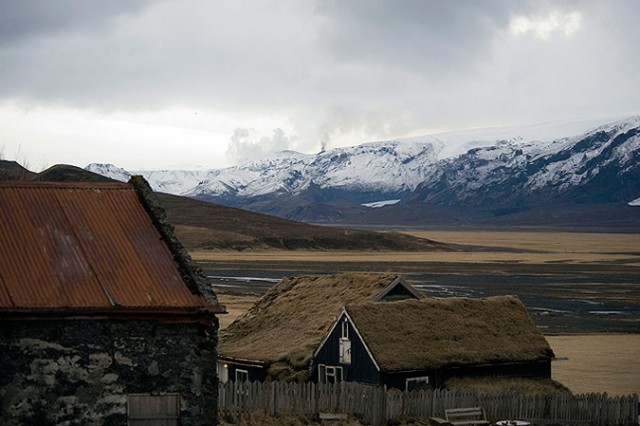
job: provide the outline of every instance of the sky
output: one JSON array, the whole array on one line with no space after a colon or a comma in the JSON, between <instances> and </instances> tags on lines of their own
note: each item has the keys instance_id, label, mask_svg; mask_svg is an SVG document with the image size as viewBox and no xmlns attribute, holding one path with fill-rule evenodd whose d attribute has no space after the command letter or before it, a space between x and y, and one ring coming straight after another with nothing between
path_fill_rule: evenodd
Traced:
<instances>
[{"instance_id":1,"label":"sky","mask_svg":"<svg viewBox=\"0 0 640 426\"><path fill-rule=\"evenodd\" d=\"M35 172L60 163L84 167L91 163L110 163L132 171L159 169L211 169L262 158L271 152L289 149L307 153L366 142L473 128L531 124L559 120L640 113L639 0L454 0L108 0L0 0L0 158L17 161Z\"/></svg>"}]
</instances>

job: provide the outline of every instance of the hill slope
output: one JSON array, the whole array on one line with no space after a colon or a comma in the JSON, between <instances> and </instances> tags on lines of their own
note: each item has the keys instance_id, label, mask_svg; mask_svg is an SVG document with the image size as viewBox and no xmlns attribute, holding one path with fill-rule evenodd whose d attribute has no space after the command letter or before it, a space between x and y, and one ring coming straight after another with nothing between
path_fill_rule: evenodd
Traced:
<instances>
[{"instance_id":1,"label":"hill slope","mask_svg":"<svg viewBox=\"0 0 640 426\"><path fill-rule=\"evenodd\" d=\"M430 240L414 238L400 233L384 233L306 224L192 199L166 194L158 194L171 222L176 225L176 231L181 241L187 241L190 249L232 249L236 250L273 248L284 249L351 250L365 251L374 250L409 251L442 251L451 250L450 246Z\"/></svg>"},{"instance_id":2,"label":"hill slope","mask_svg":"<svg viewBox=\"0 0 640 426\"><path fill-rule=\"evenodd\" d=\"M436 242L396 233L382 233L312 225L278 218L173 195L157 193L166 211L170 221L175 227L177 236L187 249L230 249L235 250L276 248L281 249L352 250L366 251L370 250L417 251L452 250L449 246ZM13 162L0 160L0 180L52 181L57 182L103 182L114 181L108 178L73 166L63 165L56 165L40 173L32 173Z\"/></svg>"}]
</instances>

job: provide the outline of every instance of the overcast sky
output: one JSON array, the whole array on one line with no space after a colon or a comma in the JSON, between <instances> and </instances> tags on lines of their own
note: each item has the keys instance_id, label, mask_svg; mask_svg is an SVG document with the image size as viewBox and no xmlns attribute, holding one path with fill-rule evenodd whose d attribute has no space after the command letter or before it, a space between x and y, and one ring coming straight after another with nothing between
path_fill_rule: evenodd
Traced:
<instances>
[{"instance_id":1,"label":"overcast sky","mask_svg":"<svg viewBox=\"0 0 640 426\"><path fill-rule=\"evenodd\" d=\"M519 1L447 0L264 0L194 1L96 0L0 0L0 155L5 159L16 159L36 172L53 164L66 163L83 167L92 162L112 163L130 170L166 168L217 168L265 155L272 150L292 149L307 153L370 141L469 128L545 122L566 119L640 113L640 0Z\"/></svg>"}]
</instances>

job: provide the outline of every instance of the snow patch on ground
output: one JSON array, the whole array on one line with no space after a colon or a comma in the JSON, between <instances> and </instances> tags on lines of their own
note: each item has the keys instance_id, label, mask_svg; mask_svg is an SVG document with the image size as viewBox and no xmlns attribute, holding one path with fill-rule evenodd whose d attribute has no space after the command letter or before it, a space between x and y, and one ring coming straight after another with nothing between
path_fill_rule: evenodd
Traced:
<instances>
[{"instance_id":1,"label":"snow patch on ground","mask_svg":"<svg viewBox=\"0 0 640 426\"><path fill-rule=\"evenodd\" d=\"M370 208L378 208L382 207L396 204L402 200L398 199L394 199L392 200L387 200L368 203L363 203L362 206Z\"/></svg>"}]
</instances>

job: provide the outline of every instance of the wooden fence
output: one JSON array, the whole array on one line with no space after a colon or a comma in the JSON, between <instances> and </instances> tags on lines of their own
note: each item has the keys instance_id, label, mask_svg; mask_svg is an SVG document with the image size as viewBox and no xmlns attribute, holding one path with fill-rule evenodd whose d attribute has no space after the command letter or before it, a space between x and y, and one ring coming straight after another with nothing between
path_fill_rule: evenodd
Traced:
<instances>
[{"instance_id":1,"label":"wooden fence","mask_svg":"<svg viewBox=\"0 0 640 426\"><path fill-rule=\"evenodd\" d=\"M323 413L342 414L359 418L372 425L383 425L390 422L424 419L435 416L444 417L444 409L479 406L485 409L488 419L495 421L506 419L526 420L534 424L549 424L636 425L638 421L638 394L612 398L605 394L588 394L573 396L563 396L552 394L527 395L514 393L495 395L483 395L468 391L449 391L443 390L406 392L349 382L344 382L333 385L310 383L256 382L234 383L230 381L219 385L219 415L235 417L243 413L260 413L272 416L292 415L308 418Z\"/></svg>"}]
</instances>

